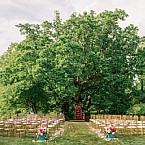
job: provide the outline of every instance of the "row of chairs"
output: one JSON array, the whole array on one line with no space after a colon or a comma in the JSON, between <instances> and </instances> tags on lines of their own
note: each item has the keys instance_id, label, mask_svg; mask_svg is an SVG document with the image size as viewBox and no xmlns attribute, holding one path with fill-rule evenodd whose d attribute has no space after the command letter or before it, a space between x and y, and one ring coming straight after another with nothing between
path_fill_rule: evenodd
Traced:
<instances>
[{"instance_id":1,"label":"row of chairs","mask_svg":"<svg viewBox=\"0 0 145 145\"><path fill-rule=\"evenodd\" d=\"M126 134L133 135L131 134L141 135L139 134L145 135L145 121L129 120L124 120L108 119L90 119L90 122L93 127L102 131L103 132L105 127L109 125L111 125L115 126L115 129L116 127L118 133L121 134Z\"/></svg>"},{"instance_id":2,"label":"row of chairs","mask_svg":"<svg viewBox=\"0 0 145 145\"><path fill-rule=\"evenodd\" d=\"M39 120L43 119L47 118L45 119L50 118L56 119L60 118L64 118L64 115L60 113L61 114L50 114L52 115L48 114L34 114L20 115L6 116L4 116L1 120L5 121L10 120Z\"/></svg>"},{"instance_id":3,"label":"row of chairs","mask_svg":"<svg viewBox=\"0 0 145 145\"><path fill-rule=\"evenodd\" d=\"M98 114L96 115L92 114L90 118L93 119L110 119L123 120L136 120L145 121L145 116L131 115L110 115Z\"/></svg>"},{"instance_id":4,"label":"row of chairs","mask_svg":"<svg viewBox=\"0 0 145 145\"><path fill-rule=\"evenodd\" d=\"M32 137L36 136L36 132L38 128L45 128L50 135L50 133L52 134L63 126L65 121L63 116L59 116L59 118L50 118L49 116L41 117L37 115L31 115L31 119L30 116L28 118L23 116L15 118L8 119L6 120L0 121L0 135L3 136L11 136L28 137Z\"/></svg>"}]
</instances>

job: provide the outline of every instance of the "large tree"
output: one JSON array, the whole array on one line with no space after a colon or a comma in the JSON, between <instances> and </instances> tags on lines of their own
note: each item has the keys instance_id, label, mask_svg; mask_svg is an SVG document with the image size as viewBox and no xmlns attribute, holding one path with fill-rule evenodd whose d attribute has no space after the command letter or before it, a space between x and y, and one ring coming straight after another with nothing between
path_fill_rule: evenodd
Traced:
<instances>
[{"instance_id":1,"label":"large tree","mask_svg":"<svg viewBox=\"0 0 145 145\"><path fill-rule=\"evenodd\" d=\"M78 104L83 102L85 109L89 109L90 105L97 101L96 104L101 109L108 109L110 113L125 113L126 109L130 106L130 98L128 93L132 86L135 75L135 66L136 62L135 51L138 45L139 41L139 36L137 35L138 29L132 25L130 25L123 29L119 26L118 21L120 20L124 20L127 15L123 10L115 10L114 12L110 11L106 11L96 16L92 10L89 14L85 12L81 15L72 14L69 20L63 23L58 23L57 30L59 33L58 37L52 46L53 52L56 56L55 59L54 72L55 84L59 87L58 93L62 96L70 97L69 101L73 101L73 104Z\"/></svg>"},{"instance_id":2,"label":"large tree","mask_svg":"<svg viewBox=\"0 0 145 145\"><path fill-rule=\"evenodd\" d=\"M20 43L16 44L8 59L10 64L11 65L7 65L7 60L2 58L2 60L6 65L1 68L1 79L4 86L16 86L18 92L15 98L22 101L25 100L36 114L36 108L47 110L48 105L55 107L55 109L60 109L64 112L66 116L69 116L69 112L75 105L82 104L84 109L88 111L92 107L98 110L105 110L111 113L125 113L126 109L130 107L130 95L129 93L132 88L135 76L136 58L135 51L138 45L140 39L137 33L138 31L137 27L130 25L124 29L119 26L119 21L124 20L128 16L125 11L116 9L115 11L106 11L97 15L92 11L89 13L85 12L78 15L74 12L69 19L64 22L61 20L59 12L56 12L55 18L53 22L44 21L41 25L23 24L18 25L22 33L26 35L26 39ZM44 106L44 101L46 102Z\"/></svg>"}]
</instances>

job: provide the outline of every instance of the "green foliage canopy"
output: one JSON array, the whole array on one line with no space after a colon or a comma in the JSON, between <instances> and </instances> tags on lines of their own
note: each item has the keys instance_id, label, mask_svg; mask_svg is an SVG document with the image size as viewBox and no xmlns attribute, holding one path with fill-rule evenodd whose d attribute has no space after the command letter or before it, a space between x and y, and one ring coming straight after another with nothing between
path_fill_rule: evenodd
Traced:
<instances>
[{"instance_id":1,"label":"green foliage canopy","mask_svg":"<svg viewBox=\"0 0 145 145\"><path fill-rule=\"evenodd\" d=\"M59 12L56 10L54 22L50 22L46 21L41 24L20 24L16 27L19 27L22 34L26 34L26 39L18 44L11 45L7 52L1 57L1 69L0 76L2 85L10 89L4 93L7 96L12 96L12 102L18 102L23 105L28 105L36 114L37 110L45 112L51 109L60 109L68 115L69 111L69 108L73 108L76 104L82 104L85 110L90 111L90 109L105 110L109 113L117 113L115 114L125 113L130 106L130 93L132 89L136 72L136 49L140 42L140 38L138 35L138 28L132 25L132 24L123 29L118 24L119 21L124 21L127 15L124 10L117 9L114 11L105 11L97 15L92 11L89 13L85 12L78 15L74 12L69 19L64 22L61 20Z\"/></svg>"}]
</instances>

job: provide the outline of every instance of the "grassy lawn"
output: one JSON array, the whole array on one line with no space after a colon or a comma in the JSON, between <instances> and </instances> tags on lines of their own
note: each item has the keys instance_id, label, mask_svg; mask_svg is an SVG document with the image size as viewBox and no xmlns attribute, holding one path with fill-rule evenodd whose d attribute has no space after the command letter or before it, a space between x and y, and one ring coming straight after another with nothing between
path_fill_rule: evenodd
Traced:
<instances>
[{"instance_id":1,"label":"grassy lawn","mask_svg":"<svg viewBox=\"0 0 145 145\"><path fill-rule=\"evenodd\" d=\"M118 145L145 145L145 136L139 135L141 136L137 136L133 135L135 136L121 136L123 137L119 136Z\"/></svg>"},{"instance_id":2,"label":"grassy lawn","mask_svg":"<svg viewBox=\"0 0 145 145\"><path fill-rule=\"evenodd\" d=\"M108 142L102 139L98 138L96 134L89 128L86 122L67 122L68 125L65 128L65 129L64 133L60 136L51 141L40 143L36 142L34 143L32 142L33 138L20 138L4 137L0 137L0 145L38 145L145 145L145 136L118 136L119 140L114 141L110 141Z\"/></svg>"}]
</instances>

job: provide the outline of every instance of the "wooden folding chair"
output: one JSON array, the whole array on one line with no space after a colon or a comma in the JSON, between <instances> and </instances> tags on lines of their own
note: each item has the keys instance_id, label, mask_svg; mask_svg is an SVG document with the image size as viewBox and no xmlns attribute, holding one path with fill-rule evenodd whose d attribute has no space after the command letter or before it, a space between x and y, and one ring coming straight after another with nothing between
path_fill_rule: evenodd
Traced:
<instances>
[{"instance_id":1,"label":"wooden folding chair","mask_svg":"<svg viewBox=\"0 0 145 145\"><path fill-rule=\"evenodd\" d=\"M28 137L32 137L36 136L36 132L39 125L38 123L29 123L29 121L26 125L26 136Z\"/></svg>"},{"instance_id":2,"label":"wooden folding chair","mask_svg":"<svg viewBox=\"0 0 145 145\"><path fill-rule=\"evenodd\" d=\"M4 134L4 122L2 121L0 121L0 135L3 136Z\"/></svg>"},{"instance_id":3,"label":"wooden folding chair","mask_svg":"<svg viewBox=\"0 0 145 145\"><path fill-rule=\"evenodd\" d=\"M140 121L145 121L145 116L140 116Z\"/></svg>"},{"instance_id":4,"label":"wooden folding chair","mask_svg":"<svg viewBox=\"0 0 145 145\"><path fill-rule=\"evenodd\" d=\"M126 130L127 134L131 135L136 134L137 134L137 124L136 120L132 120L128 126L127 126Z\"/></svg>"},{"instance_id":5,"label":"wooden folding chair","mask_svg":"<svg viewBox=\"0 0 145 145\"><path fill-rule=\"evenodd\" d=\"M133 121L134 120L138 121L138 115L134 115L133 117Z\"/></svg>"},{"instance_id":6,"label":"wooden folding chair","mask_svg":"<svg viewBox=\"0 0 145 145\"><path fill-rule=\"evenodd\" d=\"M5 135L8 136L14 136L14 126L13 122L4 122L4 137Z\"/></svg>"},{"instance_id":7,"label":"wooden folding chair","mask_svg":"<svg viewBox=\"0 0 145 145\"><path fill-rule=\"evenodd\" d=\"M26 131L25 124L24 124L21 122L16 122L14 125L14 136L23 137L27 136L26 135Z\"/></svg>"}]
</instances>

